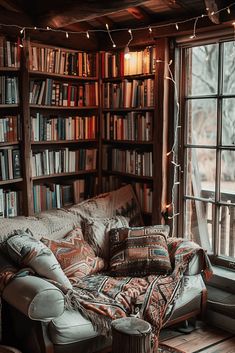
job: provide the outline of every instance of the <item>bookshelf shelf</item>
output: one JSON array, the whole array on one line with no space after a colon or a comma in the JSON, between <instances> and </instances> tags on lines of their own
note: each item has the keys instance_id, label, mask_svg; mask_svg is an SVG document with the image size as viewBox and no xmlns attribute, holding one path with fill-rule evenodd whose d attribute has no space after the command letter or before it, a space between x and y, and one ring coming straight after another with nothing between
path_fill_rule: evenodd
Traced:
<instances>
[{"instance_id":1,"label":"bookshelf shelf","mask_svg":"<svg viewBox=\"0 0 235 353\"><path fill-rule=\"evenodd\" d=\"M0 73L9 73L14 72L12 73L17 73L21 70L19 68L11 67L0 67Z\"/></svg>"},{"instance_id":2,"label":"bookshelf shelf","mask_svg":"<svg viewBox=\"0 0 235 353\"><path fill-rule=\"evenodd\" d=\"M96 106L81 106L83 107L78 106L74 107L68 106L55 106L39 105L31 104L28 106L32 109L43 110L55 110L60 111L58 110L71 111L82 111L97 110L98 112L98 107Z\"/></svg>"},{"instance_id":3,"label":"bookshelf shelf","mask_svg":"<svg viewBox=\"0 0 235 353\"><path fill-rule=\"evenodd\" d=\"M103 170L103 173L107 175L114 175L123 177L128 178L139 180L141 180L147 182L153 182L153 177L143 176L141 176L133 174L122 172L115 171L111 171Z\"/></svg>"},{"instance_id":4,"label":"bookshelf shelf","mask_svg":"<svg viewBox=\"0 0 235 353\"><path fill-rule=\"evenodd\" d=\"M103 108L103 112L131 112L135 111L136 112L153 111L155 110L155 107L151 106L152 107L138 107L134 108L136 107L130 108Z\"/></svg>"},{"instance_id":5,"label":"bookshelf shelf","mask_svg":"<svg viewBox=\"0 0 235 353\"><path fill-rule=\"evenodd\" d=\"M0 109L10 109L8 108L12 109L15 108L19 108L19 104L0 104Z\"/></svg>"},{"instance_id":6,"label":"bookshelf shelf","mask_svg":"<svg viewBox=\"0 0 235 353\"><path fill-rule=\"evenodd\" d=\"M136 75L127 75L120 77L115 77L103 78L103 82L117 82L122 81L126 79L127 80L142 80L150 78L154 78L155 76L155 74L138 74Z\"/></svg>"},{"instance_id":7,"label":"bookshelf shelf","mask_svg":"<svg viewBox=\"0 0 235 353\"><path fill-rule=\"evenodd\" d=\"M23 178L16 178L18 179L14 179L2 180L0 182L0 186L11 184L19 183L23 181Z\"/></svg>"},{"instance_id":8,"label":"bookshelf shelf","mask_svg":"<svg viewBox=\"0 0 235 353\"><path fill-rule=\"evenodd\" d=\"M66 140L48 141L33 141L32 140L31 145L50 145L65 144L63 145L70 144L88 144L92 143L93 144L98 142L98 140L96 139L86 139L82 140Z\"/></svg>"},{"instance_id":9,"label":"bookshelf shelf","mask_svg":"<svg viewBox=\"0 0 235 353\"><path fill-rule=\"evenodd\" d=\"M92 174L96 174L97 172L97 170L85 170L81 171L68 173L61 173L55 174L45 175L34 177L32 177L32 180L35 181L41 180L54 178L69 177L74 177L84 175Z\"/></svg>"},{"instance_id":10,"label":"bookshelf shelf","mask_svg":"<svg viewBox=\"0 0 235 353\"><path fill-rule=\"evenodd\" d=\"M29 70L29 73L31 77L39 77L46 78L44 77L56 78L54 79L58 78L59 80L78 81L84 82L89 81L97 81L98 79L98 77L86 76L80 77L82 76L71 75L67 75L54 73L38 71L34 70Z\"/></svg>"},{"instance_id":11,"label":"bookshelf shelf","mask_svg":"<svg viewBox=\"0 0 235 353\"><path fill-rule=\"evenodd\" d=\"M15 145L19 145L20 143L20 141L14 141L12 142L0 142L0 150L3 146L4 147Z\"/></svg>"},{"instance_id":12,"label":"bookshelf shelf","mask_svg":"<svg viewBox=\"0 0 235 353\"><path fill-rule=\"evenodd\" d=\"M109 140L103 139L103 144L118 145L124 145L122 144L129 145L151 145L149 146L153 145L153 141L140 141L124 140Z\"/></svg>"}]
</instances>

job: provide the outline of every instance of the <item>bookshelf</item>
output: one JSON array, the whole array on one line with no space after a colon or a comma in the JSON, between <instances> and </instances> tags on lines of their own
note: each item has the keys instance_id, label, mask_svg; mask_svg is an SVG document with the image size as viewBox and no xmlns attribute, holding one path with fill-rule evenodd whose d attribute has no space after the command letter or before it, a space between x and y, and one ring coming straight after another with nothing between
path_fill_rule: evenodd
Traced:
<instances>
[{"instance_id":1,"label":"bookshelf","mask_svg":"<svg viewBox=\"0 0 235 353\"><path fill-rule=\"evenodd\" d=\"M127 183L132 183L140 203L145 223L149 224L159 222L161 218L161 205L162 181L161 177L162 169L163 120L164 108L161 101L159 105L158 97L162 98L158 92L166 90L163 73L165 67L157 65L157 59L164 61L166 56L166 41L157 39L153 45L146 47L130 48L129 58L125 58L124 51L106 52L101 53L102 95L102 183L103 191L113 190Z\"/></svg>"},{"instance_id":2,"label":"bookshelf","mask_svg":"<svg viewBox=\"0 0 235 353\"><path fill-rule=\"evenodd\" d=\"M18 44L9 40L3 36L0 36L0 218L7 217L13 217L20 214L22 199L21 185L23 180L22 176L21 155L21 131L20 127L21 123L19 105L19 69L20 65L19 58L20 53L19 51Z\"/></svg>"},{"instance_id":3,"label":"bookshelf","mask_svg":"<svg viewBox=\"0 0 235 353\"><path fill-rule=\"evenodd\" d=\"M10 160L17 151L21 162L18 175L13 173L14 162L8 164L9 170L0 179L0 211L3 197L8 202L17 198L17 209L21 209L23 215L31 215L49 208L69 206L102 191L109 191L128 183L132 183L136 191L146 223L159 222L161 218L163 135L163 123L166 108L164 93L166 83L164 79L164 65L156 65L156 58L163 61L167 58L166 49L168 45L165 40L152 41L151 46L132 48L130 60L125 60L123 50L114 52L86 53L81 51L56 47L26 40L22 49L14 41L7 43L6 39L0 39L0 64L1 90L4 86L6 93L0 104L0 160L3 165ZM16 216L16 206L14 211L3 216Z\"/></svg>"}]
</instances>

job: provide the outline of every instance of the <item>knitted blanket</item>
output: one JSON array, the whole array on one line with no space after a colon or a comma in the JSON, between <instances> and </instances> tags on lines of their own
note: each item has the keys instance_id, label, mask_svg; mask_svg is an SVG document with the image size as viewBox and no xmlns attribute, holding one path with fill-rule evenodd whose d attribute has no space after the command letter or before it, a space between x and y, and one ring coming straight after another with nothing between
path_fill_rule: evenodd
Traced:
<instances>
[{"instance_id":1,"label":"knitted blanket","mask_svg":"<svg viewBox=\"0 0 235 353\"><path fill-rule=\"evenodd\" d=\"M80 310L83 315L91 321L100 334L109 335L111 321L118 318L133 315L135 315L147 321L152 325L154 346L158 347L158 336L168 304L173 302L179 292L182 278L185 271L191 259L196 253L201 252L204 260L204 274L208 279L212 273L209 260L205 252L196 244L192 242L178 238L168 238L168 247L170 256L174 270L170 275L151 275L139 278L135 277L111 277L106 274L99 274L91 275L77 281L72 290L69 290L66 295L67 307L77 310Z\"/></svg>"}]
</instances>

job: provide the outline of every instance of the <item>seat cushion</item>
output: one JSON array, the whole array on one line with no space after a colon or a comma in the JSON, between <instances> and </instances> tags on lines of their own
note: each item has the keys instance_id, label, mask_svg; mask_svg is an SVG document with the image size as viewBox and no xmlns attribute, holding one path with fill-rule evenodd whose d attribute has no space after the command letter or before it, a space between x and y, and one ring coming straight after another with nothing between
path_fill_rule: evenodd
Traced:
<instances>
[{"instance_id":1,"label":"seat cushion","mask_svg":"<svg viewBox=\"0 0 235 353\"><path fill-rule=\"evenodd\" d=\"M53 343L61 345L66 344L83 341L95 337L99 334L95 331L91 322L83 317L78 311L70 311L66 310L61 316L52 320L49 324L49 331L50 337Z\"/></svg>"}]
</instances>

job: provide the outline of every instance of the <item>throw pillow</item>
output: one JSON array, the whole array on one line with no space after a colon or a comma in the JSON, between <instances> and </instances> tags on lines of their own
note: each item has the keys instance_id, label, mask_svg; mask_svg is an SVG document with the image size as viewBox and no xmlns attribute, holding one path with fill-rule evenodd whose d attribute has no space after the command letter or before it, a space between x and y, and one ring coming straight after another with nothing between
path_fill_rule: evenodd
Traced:
<instances>
[{"instance_id":1,"label":"throw pillow","mask_svg":"<svg viewBox=\"0 0 235 353\"><path fill-rule=\"evenodd\" d=\"M14 262L18 264L22 267L24 266L32 268L37 274L41 276L57 282L61 284L67 288L72 288L71 284L69 280L64 273L54 255L50 249L44 244L38 240L34 238L26 232L18 230L11 236L7 239L5 244L7 253Z\"/></svg>"},{"instance_id":2,"label":"throw pillow","mask_svg":"<svg viewBox=\"0 0 235 353\"><path fill-rule=\"evenodd\" d=\"M59 240L52 240L44 238L41 239L42 242L51 249L52 252L54 253L64 272L69 278L71 282L77 282L77 280L89 274L92 274L100 271L105 268L104 260L96 256L93 250L85 240L82 237L78 236L74 238Z\"/></svg>"},{"instance_id":3,"label":"throw pillow","mask_svg":"<svg viewBox=\"0 0 235 353\"><path fill-rule=\"evenodd\" d=\"M110 242L109 244L109 233L110 229L114 228L129 227L129 220L122 216L117 216L112 218L88 218L84 219L82 223L85 240L90 244L97 255L109 261Z\"/></svg>"},{"instance_id":4,"label":"throw pillow","mask_svg":"<svg viewBox=\"0 0 235 353\"><path fill-rule=\"evenodd\" d=\"M167 274L172 270L168 250L166 239L169 233L169 227L167 226L156 225L156 226L137 227L129 228L112 229L110 232L110 246L111 244L110 253L110 269L112 274L117 275L122 275L139 276L151 274Z\"/></svg>"}]
</instances>

